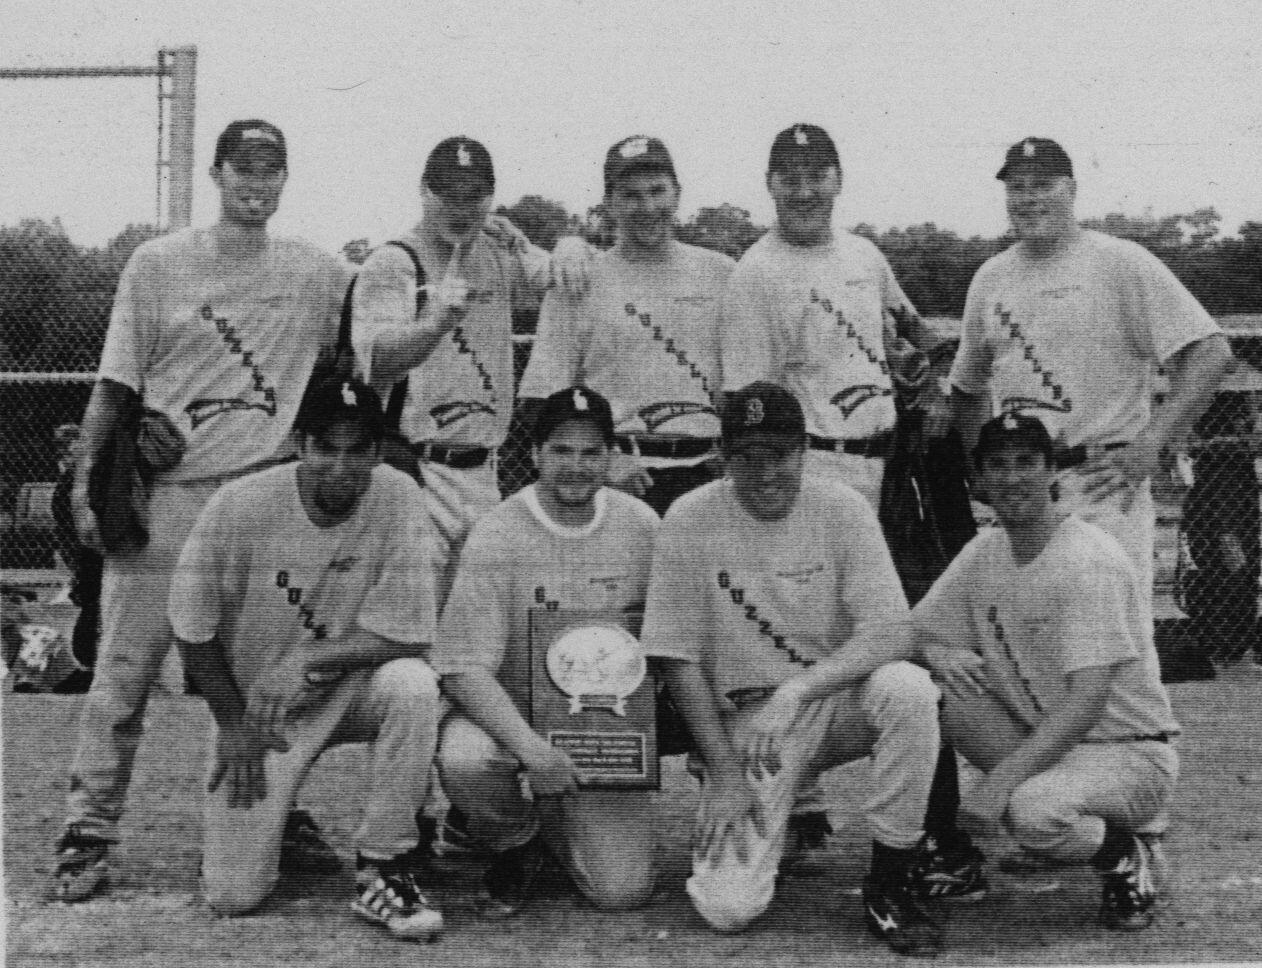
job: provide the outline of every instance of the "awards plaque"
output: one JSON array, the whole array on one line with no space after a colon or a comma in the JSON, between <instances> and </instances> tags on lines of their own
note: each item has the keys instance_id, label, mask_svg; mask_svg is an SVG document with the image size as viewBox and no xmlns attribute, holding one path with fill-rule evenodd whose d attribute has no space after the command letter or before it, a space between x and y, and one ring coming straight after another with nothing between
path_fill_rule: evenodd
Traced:
<instances>
[{"instance_id":1,"label":"awards plaque","mask_svg":"<svg viewBox=\"0 0 1262 968\"><path fill-rule=\"evenodd\" d=\"M609 789L657 789L660 785L660 768L657 746L654 684L641 646L626 624L639 617L611 611L531 609L529 625L530 674L529 701L531 726L554 746L566 750L578 768L582 787Z\"/></svg>"}]
</instances>

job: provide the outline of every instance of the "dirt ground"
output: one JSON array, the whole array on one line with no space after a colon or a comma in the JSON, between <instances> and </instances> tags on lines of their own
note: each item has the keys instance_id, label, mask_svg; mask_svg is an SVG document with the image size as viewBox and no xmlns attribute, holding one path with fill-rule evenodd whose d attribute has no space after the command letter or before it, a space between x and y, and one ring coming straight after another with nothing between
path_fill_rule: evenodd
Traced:
<instances>
[{"instance_id":1,"label":"dirt ground","mask_svg":"<svg viewBox=\"0 0 1262 968\"><path fill-rule=\"evenodd\" d=\"M821 876L787 878L769 914L743 935L725 938L711 933L691 910L683 891L688 823L695 801L694 787L677 760L668 760L660 799L663 873L659 893L646 909L626 915L600 914L559 887L511 923L479 923L471 906L478 865L465 861L439 891L449 926L435 945L406 945L354 917L348 910L350 873L283 883L276 897L257 915L238 919L216 918L198 897L199 779L209 717L200 699L160 694L154 698L108 894L74 907L44 899L51 843L59 832L79 697L3 695L4 864L9 966L305 966L457 965L468 968L514 965L612 966L877 965L903 963L868 936L862 924L857 894L867 855L867 834L858 811L867 783L867 765L856 764L831 773L827 784L839 799L831 818L839 833ZM1013 877L992 869L992 893L983 903L945 908L949 948L937 963L951 965L1250 962L1262 958L1262 676L1238 675L1170 687L1185 728L1183 778L1178 791L1169 848L1176 874L1172 901L1152 930L1121 936L1095 925L1099 881L1086 870ZM363 746L330 750L316 766L301 797L351 866L363 767ZM996 840L982 842L993 859L1011 847Z\"/></svg>"}]
</instances>

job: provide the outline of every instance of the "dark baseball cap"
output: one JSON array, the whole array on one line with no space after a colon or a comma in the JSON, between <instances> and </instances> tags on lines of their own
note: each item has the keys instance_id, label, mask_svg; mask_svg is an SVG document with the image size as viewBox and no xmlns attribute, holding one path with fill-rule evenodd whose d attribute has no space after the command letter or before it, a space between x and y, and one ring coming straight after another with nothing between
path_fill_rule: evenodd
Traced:
<instances>
[{"instance_id":1,"label":"dark baseball cap","mask_svg":"<svg viewBox=\"0 0 1262 968\"><path fill-rule=\"evenodd\" d=\"M284 135L274 124L258 119L232 121L217 138L213 167L220 168L224 160L232 160L248 152L273 152L277 156L282 167L287 167L287 151Z\"/></svg>"},{"instance_id":2,"label":"dark baseball cap","mask_svg":"<svg viewBox=\"0 0 1262 968\"><path fill-rule=\"evenodd\" d=\"M771 147L768 165L768 172L782 171L794 167L804 167L811 170L822 170L832 167L841 168L837 148L832 139L824 129L815 125L802 123L794 125L778 133Z\"/></svg>"},{"instance_id":3,"label":"dark baseball cap","mask_svg":"<svg viewBox=\"0 0 1262 968\"><path fill-rule=\"evenodd\" d=\"M640 135L635 135L623 139L612 146L607 152L604 167L604 186L606 196L611 195L616 179L633 171L654 171L669 174L673 180L678 181L671 157L663 142L658 138Z\"/></svg>"},{"instance_id":4,"label":"dark baseball cap","mask_svg":"<svg viewBox=\"0 0 1262 968\"><path fill-rule=\"evenodd\" d=\"M495 181L494 170L490 154L480 142L464 136L454 136L439 142L428 156L422 176L422 183L439 196L488 195L494 193Z\"/></svg>"},{"instance_id":5,"label":"dark baseball cap","mask_svg":"<svg viewBox=\"0 0 1262 968\"><path fill-rule=\"evenodd\" d=\"M537 414L532 430L533 442L538 446L542 446L560 425L570 420L585 419L594 422L606 443L611 445L615 438L612 411L609 402L600 394L583 386L573 386L552 394L544 400Z\"/></svg>"},{"instance_id":6,"label":"dark baseball cap","mask_svg":"<svg viewBox=\"0 0 1262 968\"><path fill-rule=\"evenodd\" d=\"M1049 175L1061 175L1073 178L1073 167L1069 156L1057 142L1046 138L1028 137L1008 148L1004 163L995 178L1004 180L1015 171L1020 170L1032 171Z\"/></svg>"},{"instance_id":7,"label":"dark baseball cap","mask_svg":"<svg viewBox=\"0 0 1262 968\"><path fill-rule=\"evenodd\" d=\"M980 429L977 442L972 451L974 463L979 466L985 456L996 451L1013 448L1029 448L1042 453L1050 462L1054 453L1054 444L1046 426L1036 417L1018 413L1007 413L987 421Z\"/></svg>"},{"instance_id":8,"label":"dark baseball cap","mask_svg":"<svg viewBox=\"0 0 1262 968\"><path fill-rule=\"evenodd\" d=\"M302 433L318 435L325 433L337 422L346 421L358 423L370 439L375 441L383 438L385 430L384 417L380 397L371 387L358 379L338 377L326 377L311 384L305 393L293 428Z\"/></svg>"},{"instance_id":9,"label":"dark baseball cap","mask_svg":"<svg viewBox=\"0 0 1262 968\"><path fill-rule=\"evenodd\" d=\"M721 432L724 445L730 447L760 438L775 438L782 443L784 438L804 438L806 433L805 417L800 403L790 391L776 384L760 381L746 386L728 396L721 414Z\"/></svg>"}]
</instances>

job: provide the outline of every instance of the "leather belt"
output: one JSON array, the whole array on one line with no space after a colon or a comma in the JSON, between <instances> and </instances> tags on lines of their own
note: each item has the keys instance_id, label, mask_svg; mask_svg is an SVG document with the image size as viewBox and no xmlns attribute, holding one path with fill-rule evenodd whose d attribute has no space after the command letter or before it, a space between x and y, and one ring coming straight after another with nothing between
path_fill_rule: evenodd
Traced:
<instances>
[{"instance_id":1,"label":"leather belt","mask_svg":"<svg viewBox=\"0 0 1262 968\"><path fill-rule=\"evenodd\" d=\"M1059 448L1054 451L1054 461L1058 470L1065 470L1080 466L1088 461L1089 449L1087 445L1081 444L1065 448ZM1107 452L1117 450L1129 446L1124 442L1111 442L1103 445L1102 449Z\"/></svg>"},{"instance_id":2,"label":"leather belt","mask_svg":"<svg viewBox=\"0 0 1262 968\"><path fill-rule=\"evenodd\" d=\"M440 463L455 469L472 469L484 465L490 455L490 450L484 447L450 446L435 443L417 442L410 446L419 460Z\"/></svg>"},{"instance_id":3,"label":"leather belt","mask_svg":"<svg viewBox=\"0 0 1262 968\"><path fill-rule=\"evenodd\" d=\"M1146 742L1152 742L1169 743L1180 736L1180 731L1164 731L1150 734L1134 734L1113 738L1107 738L1096 740L1087 740L1088 743L1096 744Z\"/></svg>"},{"instance_id":4,"label":"leather belt","mask_svg":"<svg viewBox=\"0 0 1262 968\"><path fill-rule=\"evenodd\" d=\"M717 441L711 438L655 438L651 436L636 437L620 434L617 438L618 446L623 453L631 454L637 450L642 456L660 458L688 459L705 455L715 449Z\"/></svg>"},{"instance_id":5,"label":"leather belt","mask_svg":"<svg viewBox=\"0 0 1262 968\"><path fill-rule=\"evenodd\" d=\"M882 458L888 455L893 441L893 431L886 431L863 438L835 439L819 437L815 435L808 435L811 448L825 451L838 452L872 458Z\"/></svg>"},{"instance_id":6,"label":"leather belt","mask_svg":"<svg viewBox=\"0 0 1262 968\"><path fill-rule=\"evenodd\" d=\"M738 708L743 708L754 703L764 701L776 692L777 686L760 686L734 689L726 693L726 698Z\"/></svg>"}]
</instances>

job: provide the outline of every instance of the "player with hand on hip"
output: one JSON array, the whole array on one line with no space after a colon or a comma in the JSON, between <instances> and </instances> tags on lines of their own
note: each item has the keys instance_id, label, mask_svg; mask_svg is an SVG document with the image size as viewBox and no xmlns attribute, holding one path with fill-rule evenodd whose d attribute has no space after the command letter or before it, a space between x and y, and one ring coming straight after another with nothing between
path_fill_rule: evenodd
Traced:
<instances>
[{"instance_id":1,"label":"player with hand on hip","mask_svg":"<svg viewBox=\"0 0 1262 968\"><path fill-rule=\"evenodd\" d=\"M100 653L82 715L68 798L67 829L58 844L53 890L61 901L84 900L105 884L108 860L141 738L148 695L172 642L165 608L171 577L185 540L200 511L221 484L292 454L290 430L320 349L334 344L347 273L341 262L302 241L268 235L267 225L278 206L288 173L286 139L277 127L259 119L231 122L218 137L210 174L220 196L220 219L208 228L189 228L145 243L133 253L120 278L96 383L83 419L81 456L71 497L80 538L88 548L101 548L100 522L89 502L89 484L101 473L108 442L125 426L137 395L183 438L183 455L175 465L155 474L148 498L148 543L142 548L106 552L102 586ZM291 827L304 836L288 845L305 850L314 847L322 864L334 860L300 811Z\"/></svg>"},{"instance_id":2,"label":"player with hand on hip","mask_svg":"<svg viewBox=\"0 0 1262 968\"><path fill-rule=\"evenodd\" d=\"M615 247L594 259L588 290L577 294L554 288L543 301L537 337L519 390L527 423L543 397L573 384L583 384L606 396L613 409L619 449L609 483L645 500L660 514L681 494L712 479L718 432L716 409L720 299L734 263L727 256L678 242L673 235L681 191L671 155L659 138L632 135L609 148L604 162L604 205L618 232Z\"/></svg>"},{"instance_id":3,"label":"player with hand on hip","mask_svg":"<svg viewBox=\"0 0 1262 968\"><path fill-rule=\"evenodd\" d=\"M939 746L938 693L925 670L903 660L915 654L907 635L897 634L908 607L873 510L857 491L833 480L804 475L807 440L804 412L792 394L775 384L755 383L728 396L721 419L726 476L682 497L665 516L655 550L642 638L648 651L678 657L666 665L666 677L701 751L704 773L688 891L698 912L718 931L739 931L764 912L772 900L791 807L803 779L835 765L872 756L871 792L864 807L874 833L871 868L863 889L865 919L871 931L901 954L933 954L941 949L942 931L920 904L923 822Z\"/></svg>"},{"instance_id":4,"label":"player with hand on hip","mask_svg":"<svg viewBox=\"0 0 1262 968\"><path fill-rule=\"evenodd\" d=\"M364 383L332 377L310 387L295 425L301 460L235 481L218 492L199 518L185 547L172 584L169 613L187 665L201 685L217 727L210 758L202 868L204 890L211 907L223 914L241 914L260 906L277 880L281 838L289 802L322 750L342 742L370 742L366 807L357 837L359 851L353 911L405 940L431 939L443 928L442 914L419 892L410 872L409 852L418 845L414 815L425 799L437 739L439 700L436 677L420 657L434 639L434 603L427 548L430 538L419 491L406 475L378 462L384 422L379 396Z\"/></svg>"},{"instance_id":5,"label":"player with hand on hip","mask_svg":"<svg viewBox=\"0 0 1262 968\"><path fill-rule=\"evenodd\" d=\"M464 550L431 660L455 709L442 725L438 766L448 797L467 817L470 836L496 853L484 877L478 905L483 916L500 919L517 913L531 898L537 873L549 854L559 859L582 893L598 907L609 910L629 909L647 903L654 886L655 818L652 797L645 791L579 789L577 769L568 754L537 733L529 723L529 617L533 609L638 611L643 605L658 518L648 506L620 491L605 487L614 441L613 417L607 400L587 388L571 386L542 400L533 428L538 482L514 494L476 523Z\"/></svg>"},{"instance_id":6,"label":"player with hand on hip","mask_svg":"<svg viewBox=\"0 0 1262 968\"><path fill-rule=\"evenodd\" d=\"M1008 413L984 424L973 452L978 475L1002 527L985 530L966 547L911 614L927 662L944 693L943 729L954 746L987 775L965 798L964 810L985 822L1002 823L1024 849L1057 862L1091 863L1103 876L1102 923L1109 928L1134 931L1151 925L1158 888L1152 842L1145 832L1171 798L1180 764L1174 741L1179 733L1160 674L1142 579L1120 544L1099 528L1061 510L1052 495L1057 474L1053 439L1038 418Z\"/></svg>"}]
</instances>

